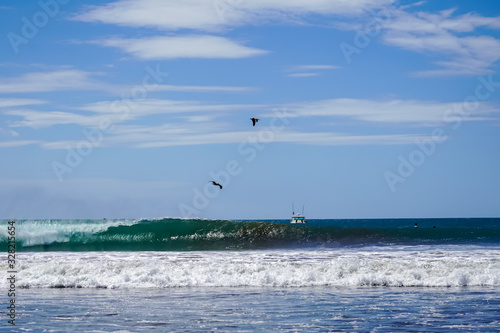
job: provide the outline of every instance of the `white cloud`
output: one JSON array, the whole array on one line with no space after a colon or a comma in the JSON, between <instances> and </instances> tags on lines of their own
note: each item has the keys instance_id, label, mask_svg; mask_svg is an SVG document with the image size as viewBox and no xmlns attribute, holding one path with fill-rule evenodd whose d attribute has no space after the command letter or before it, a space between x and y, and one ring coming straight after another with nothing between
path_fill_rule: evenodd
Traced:
<instances>
[{"instance_id":1,"label":"white cloud","mask_svg":"<svg viewBox=\"0 0 500 333\"><path fill-rule=\"evenodd\" d=\"M227 131L227 127L213 125L217 123L206 123L195 128L182 125L167 124L158 126L121 126L114 131L112 137L108 137L106 141L111 144L125 144L137 148L145 148L192 145L219 144L238 144L246 142L254 142L258 140L259 132L251 131ZM394 135L356 135L326 132L276 131L269 127L261 126L259 131L271 133L273 138L272 142L293 143L316 145L376 145L409 144L414 143L416 139L423 139L421 135L398 134Z\"/></svg>"},{"instance_id":2,"label":"white cloud","mask_svg":"<svg viewBox=\"0 0 500 333\"><path fill-rule=\"evenodd\" d=\"M286 132L276 134L276 141L282 142L317 145L389 145L414 144L416 140L421 140L428 137L422 135L401 134L387 135L356 135L339 133L323 132L308 133Z\"/></svg>"},{"instance_id":3,"label":"white cloud","mask_svg":"<svg viewBox=\"0 0 500 333\"><path fill-rule=\"evenodd\" d=\"M20 140L16 141L7 141L1 142L0 140L0 148L12 147L16 147L20 146L36 144L40 144L40 141L32 140Z\"/></svg>"},{"instance_id":4,"label":"white cloud","mask_svg":"<svg viewBox=\"0 0 500 333\"><path fill-rule=\"evenodd\" d=\"M338 69L342 67L330 65L297 65L299 66L294 66L289 70L294 71L299 71L318 70L323 70Z\"/></svg>"},{"instance_id":5,"label":"white cloud","mask_svg":"<svg viewBox=\"0 0 500 333\"><path fill-rule=\"evenodd\" d=\"M118 48L125 52L130 54L137 58L146 60L157 59L196 58L218 58L229 59L250 57L265 54L267 51L245 46L227 38L207 35L186 35L188 36L166 37L161 36L138 39L126 39L114 38L97 41L95 43L105 46Z\"/></svg>"},{"instance_id":6,"label":"white cloud","mask_svg":"<svg viewBox=\"0 0 500 333\"><path fill-rule=\"evenodd\" d=\"M367 12L376 8L380 8L391 4L395 2L394 0L338 0L334 1L328 0L292 0L288 1L274 0L255 0L253 1L241 1L242 8L254 11L262 12L273 11L281 11L296 14L327 14L350 15L358 15Z\"/></svg>"},{"instance_id":7,"label":"white cloud","mask_svg":"<svg viewBox=\"0 0 500 333\"><path fill-rule=\"evenodd\" d=\"M160 99L146 99L129 102L130 101L106 101L86 104L78 109L99 113L120 115L121 114L132 118L155 114L162 114L202 112L224 112L262 108L264 105L251 104L253 105L241 104L224 104L195 101L172 100Z\"/></svg>"},{"instance_id":8,"label":"white cloud","mask_svg":"<svg viewBox=\"0 0 500 333\"><path fill-rule=\"evenodd\" d=\"M25 127L38 128L47 127L55 125L68 124L77 124L82 126L91 127L99 125L100 121L107 118L102 115L94 116L86 116L69 112L53 111L43 111L20 109L6 111L5 114L13 116L18 116L23 118L23 120L10 122L10 127Z\"/></svg>"},{"instance_id":9,"label":"white cloud","mask_svg":"<svg viewBox=\"0 0 500 333\"><path fill-rule=\"evenodd\" d=\"M379 101L356 99L333 99L310 102L289 104L284 106L289 117L337 117L350 118L357 121L394 124L398 123L415 124L423 126L434 126L443 122L445 119L450 120L452 115L459 116L463 114L468 114L463 120L471 121L486 120L485 116L499 111L499 109L487 103L479 103L476 110L469 114L465 108L464 103L453 103L431 102L412 100L397 100ZM269 113L268 118L273 116Z\"/></svg>"},{"instance_id":10,"label":"white cloud","mask_svg":"<svg viewBox=\"0 0 500 333\"><path fill-rule=\"evenodd\" d=\"M0 134L2 135L6 135L12 137L18 137L19 135L19 133L15 131L8 129L6 129L0 128Z\"/></svg>"},{"instance_id":11,"label":"white cloud","mask_svg":"<svg viewBox=\"0 0 500 333\"><path fill-rule=\"evenodd\" d=\"M212 115L199 115L197 116L192 116L182 117L185 119L189 122L207 122L211 121L216 117Z\"/></svg>"},{"instance_id":12,"label":"white cloud","mask_svg":"<svg viewBox=\"0 0 500 333\"><path fill-rule=\"evenodd\" d=\"M39 72L29 73L16 78L4 78L0 79L0 93L15 93L38 92L63 91L72 90L99 90L105 88L105 85L91 78L94 73L91 73L78 70L58 70L60 71L44 72Z\"/></svg>"},{"instance_id":13,"label":"white cloud","mask_svg":"<svg viewBox=\"0 0 500 333\"><path fill-rule=\"evenodd\" d=\"M464 15L453 17L454 9L433 14L424 12L408 13L401 10L393 10L393 17L384 24L385 31L383 38L386 44L417 52L434 55L443 55L451 60L437 61L436 63L441 68L421 71L414 74L418 76L472 75L481 75L491 73L493 64L500 59L500 40L491 36L479 35L472 35L477 28L484 27L492 29L500 29L500 17L485 17L469 13Z\"/></svg>"},{"instance_id":14,"label":"white cloud","mask_svg":"<svg viewBox=\"0 0 500 333\"><path fill-rule=\"evenodd\" d=\"M172 0L168 1L158 0L143 0L139 1L127 0L121 0L102 6L92 6L82 13L74 17L73 19L88 22L97 22L136 27L152 27L164 30L170 30L189 29L203 31L212 31L219 30L225 27L250 24L264 20L277 19L285 20L294 19L301 15L314 14L326 14L355 15L391 4L396 0L291 0L287 1L277 0L254 0L250 1L226 0Z\"/></svg>"},{"instance_id":15,"label":"white cloud","mask_svg":"<svg viewBox=\"0 0 500 333\"><path fill-rule=\"evenodd\" d=\"M328 65L297 65L299 66L294 66L290 67L288 71L292 72L296 72L294 73L288 74L289 77L309 77L321 75L320 74L321 71L336 69L342 68L338 66Z\"/></svg>"},{"instance_id":16,"label":"white cloud","mask_svg":"<svg viewBox=\"0 0 500 333\"><path fill-rule=\"evenodd\" d=\"M179 1L145 0L141 1L123 0L110 3L103 6L92 6L86 11L74 17L75 20L90 22L98 22L125 26L140 27L152 27L170 30L185 29L210 30L217 28L221 25L221 21L218 15L213 1L183 0Z\"/></svg>"},{"instance_id":17,"label":"white cloud","mask_svg":"<svg viewBox=\"0 0 500 333\"><path fill-rule=\"evenodd\" d=\"M225 86L197 86L175 85L157 85L149 88L149 90L154 91L164 91L187 92L220 92L225 93L225 92L229 93L248 92L255 91L257 88L249 87Z\"/></svg>"},{"instance_id":18,"label":"white cloud","mask_svg":"<svg viewBox=\"0 0 500 333\"><path fill-rule=\"evenodd\" d=\"M47 103L45 100L31 99L9 98L0 98L0 108L19 107L17 106L31 105L42 104Z\"/></svg>"},{"instance_id":19,"label":"white cloud","mask_svg":"<svg viewBox=\"0 0 500 333\"><path fill-rule=\"evenodd\" d=\"M139 148L216 144L236 144L255 141L260 132L273 133L273 142L295 143L311 145L376 145L409 144L423 136L416 134L399 134L365 135L325 132L298 131L291 128L279 132L265 125L259 127L258 132L245 130L235 131L232 123L219 119L215 121L213 113L206 115L181 116L175 121L171 119L160 125L130 125L115 123L112 130L106 133L106 139L101 146L125 146ZM55 112L46 113L24 112L25 120L16 124L37 128L57 123L61 124L78 123L84 126L97 121L98 117L104 117L108 115L102 115L87 117L67 113ZM329 112L328 101L316 102L316 107L311 103L287 107L285 117L312 116L324 116L337 117L351 112L357 108L352 107L342 112ZM77 140L60 140L51 142L21 141L17 143L5 143L4 146L38 143L43 149L65 149L69 147L77 147L81 142ZM355 117L364 117L363 112L358 111ZM368 121L378 121L368 117Z\"/></svg>"},{"instance_id":20,"label":"white cloud","mask_svg":"<svg viewBox=\"0 0 500 333\"><path fill-rule=\"evenodd\" d=\"M78 110L86 112L90 111L93 114L83 114L74 112L52 111L43 111L24 109L14 109L3 112L7 115L22 117L22 120L12 121L10 127L24 127L39 128L65 124L75 124L87 127L96 127L103 122L109 122L113 124L117 124L128 121L157 114L176 114L183 115L187 113L191 116L199 116L198 112L204 114L209 113L213 117L215 112L224 113L255 109L264 107L263 105L229 104L223 104L194 101L184 101L153 99L145 99L141 100L126 100L106 101L90 103L77 108Z\"/></svg>"},{"instance_id":21,"label":"white cloud","mask_svg":"<svg viewBox=\"0 0 500 333\"><path fill-rule=\"evenodd\" d=\"M61 70L57 71L28 73L14 78L0 78L0 93L21 93L62 91L73 90L105 90L111 93L121 93L136 88L137 86L116 85L103 83L92 78L92 76L100 74L76 70ZM253 87L225 86L204 86L182 85L164 85L154 84L147 87L147 91L165 91L188 92L211 92L234 93L249 92L257 90ZM4 108L48 103L44 100L25 98L0 98L0 108Z\"/></svg>"},{"instance_id":22,"label":"white cloud","mask_svg":"<svg viewBox=\"0 0 500 333\"><path fill-rule=\"evenodd\" d=\"M457 117L462 117L464 121L480 121L492 119L494 113L498 113L500 109L490 103L479 102L473 112L469 112L466 103L455 102L445 103L441 102L410 100L388 100L384 101L342 98L280 105L234 104L224 104L193 101L150 99L134 101L106 101L91 103L81 106L78 110L92 113L82 114L74 112L48 111L43 111L20 109L5 111L6 115L22 117L24 119L10 122L10 127L25 127L38 128L61 124L75 124L87 127L95 127L104 121L118 124L137 119L160 114L169 115L169 119L182 119L191 123L202 123L201 127L219 128L220 123L206 121L236 112L259 110L270 110L277 106L284 109L289 117L328 117L332 119L349 119L354 122L359 121L370 123L403 124L415 126L434 126L445 121L453 121ZM273 113L260 115L262 117L274 117ZM194 128L192 124L181 128L187 129ZM184 122L175 120L181 124Z\"/></svg>"},{"instance_id":23,"label":"white cloud","mask_svg":"<svg viewBox=\"0 0 500 333\"><path fill-rule=\"evenodd\" d=\"M129 143L132 147L141 148L161 147L170 146L197 145L210 144L223 144L244 142L250 133L243 131L239 132L215 131L211 127L207 133L207 125L199 127L197 132L191 129L182 131L179 129L175 130L171 129L144 128L139 132L131 137L127 130L117 136L112 140L120 142L125 141Z\"/></svg>"},{"instance_id":24,"label":"white cloud","mask_svg":"<svg viewBox=\"0 0 500 333\"><path fill-rule=\"evenodd\" d=\"M121 0L102 6L93 6L73 19L88 22L97 22L136 27L151 27L162 30L173 31L184 29L199 31L219 31L236 26L280 22L303 23L312 15L335 15L332 24L342 29L363 30L366 26L360 24L359 18L373 20L367 13L387 9L388 15L382 25L383 39L386 44L418 52L446 57L436 61L437 68L414 73L418 76L480 75L492 72L491 66L500 59L500 41L490 36L478 35L476 28L500 29L500 17L486 17L473 13L456 16L454 8L435 13L417 12L413 9L425 2L421 1L395 8L396 0L292 0L288 1L274 0L233 1L229 0L173 0L169 1L153 0L134 1L130 0ZM127 40L113 39L107 41L108 46L115 46L142 59L165 59L181 57L203 57L208 58L223 57L217 49L213 52L190 45L190 41L171 41L180 46L179 51L161 47L165 42L152 38L144 40L130 40L132 45L127 45ZM232 50L226 57L243 57L261 54L267 51L246 47L226 39L213 44ZM342 17L357 17L357 23L340 22ZM309 76L305 75L289 75L294 77Z\"/></svg>"},{"instance_id":25,"label":"white cloud","mask_svg":"<svg viewBox=\"0 0 500 333\"><path fill-rule=\"evenodd\" d=\"M472 113L469 104L410 100L389 100L385 101L354 99L335 99L277 105L229 104L208 103L199 101L183 101L148 99L139 101L126 113L117 112L124 104L120 106L111 101L92 103L80 107L86 114L52 111L51 112L19 109L7 111L5 115L22 117L22 120L11 122L11 127L25 127L38 128L56 125L73 124L95 128L104 120L112 123L113 129L106 132L106 139L102 146L124 146L142 148L173 146L235 143L250 142L259 132L244 127L240 130L234 128L243 126L240 122L235 123L233 112L243 112L243 118L248 111L269 110L279 107L284 111L284 118L308 117L308 122L336 122L359 124L384 124L392 129L390 134L364 135L357 133L314 132L308 125L299 129L290 127L277 132L268 127L269 122L266 118L276 117L275 113L257 115L262 118L257 131L273 132L274 142L284 142L314 145L357 145L376 144L380 145L409 144L424 136L417 134L392 134L393 129L400 125L418 127L454 124L458 121L483 121L499 118L494 114L500 111L493 105L483 102L478 103ZM63 139L53 142L21 141L2 143L0 147L37 143L47 149L64 149L68 147L77 147L80 141ZM157 117L152 124L147 116L165 114L164 120L159 123ZM146 118L139 124L135 122L127 122L139 118Z\"/></svg>"},{"instance_id":26,"label":"white cloud","mask_svg":"<svg viewBox=\"0 0 500 333\"><path fill-rule=\"evenodd\" d=\"M294 73L292 74L287 75L290 77L308 77L317 76L320 74L318 73Z\"/></svg>"},{"instance_id":27,"label":"white cloud","mask_svg":"<svg viewBox=\"0 0 500 333\"><path fill-rule=\"evenodd\" d=\"M254 131L228 131L229 125L210 121L197 124L164 124L156 126L116 125L113 130L106 134L106 138L101 147L110 146L126 146L134 148L148 148L195 145L224 144L237 144L255 142L259 141L259 132ZM262 125L258 131L272 134L272 143L294 143L310 145L389 145L412 144L418 139L424 139L425 135L409 134L362 135L326 132L302 132L290 130L278 131ZM33 144L37 144L46 149L57 149L76 148L81 144L81 140L62 140L52 142L30 141L16 141L0 143L0 147L6 147Z\"/></svg>"}]
</instances>

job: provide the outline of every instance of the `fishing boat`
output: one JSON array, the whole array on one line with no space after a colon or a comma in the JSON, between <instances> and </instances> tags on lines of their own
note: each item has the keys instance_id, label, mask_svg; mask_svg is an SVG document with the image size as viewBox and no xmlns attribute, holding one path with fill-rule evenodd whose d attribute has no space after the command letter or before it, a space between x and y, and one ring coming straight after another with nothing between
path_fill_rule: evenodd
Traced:
<instances>
[{"instance_id":1,"label":"fishing boat","mask_svg":"<svg viewBox=\"0 0 500 333\"><path fill-rule=\"evenodd\" d=\"M292 205L292 217L290 223L293 224L306 224L307 222L304 215L304 205L302 211L302 213L301 214L297 213L297 215L294 211L293 204Z\"/></svg>"}]
</instances>

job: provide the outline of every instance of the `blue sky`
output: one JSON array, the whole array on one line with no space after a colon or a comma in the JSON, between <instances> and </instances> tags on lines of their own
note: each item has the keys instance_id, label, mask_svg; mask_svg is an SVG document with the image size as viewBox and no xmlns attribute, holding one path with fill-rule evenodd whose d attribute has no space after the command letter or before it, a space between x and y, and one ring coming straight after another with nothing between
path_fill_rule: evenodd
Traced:
<instances>
[{"instance_id":1,"label":"blue sky","mask_svg":"<svg viewBox=\"0 0 500 333\"><path fill-rule=\"evenodd\" d=\"M19 2L1 1L0 106L0 182L0 210L3 218L95 218L186 217L249 219L289 218L292 201L297 208L305 204L308 218L459 217L500 217L499 141L500 137L500 4L491 1L295 0L92 1L44 0ZM208 182L215 179L225 185L221 191ZM253 128L252 116L261 119Z\"/></svg>"}]
</instances>

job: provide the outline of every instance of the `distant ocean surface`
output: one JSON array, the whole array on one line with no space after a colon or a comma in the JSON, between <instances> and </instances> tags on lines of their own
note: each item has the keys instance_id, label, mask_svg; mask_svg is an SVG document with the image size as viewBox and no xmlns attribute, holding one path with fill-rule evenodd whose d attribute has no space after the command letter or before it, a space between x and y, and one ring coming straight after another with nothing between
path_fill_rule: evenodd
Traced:
<instances>
[{"instance_id":1,"label":"distant ocean surface","mask_svg":"<svg viewBox=\"0 0 500 333\"><path fill-rule=\"evenodd\" d=\"M329 331L371 332L421 331L436 332L495 332L500 330L500 218L452 219L415 219L309 220L307 225L291 225L288 220L242 221L166 218L162 219L42 220L15 220L17 272L16 279L16 327L9 324L6 310L9 281L1 278L2 299L0 330L53 331L135 332L140 331L176 332L231 331L241 332L284 331L322 332ZM2 248L7 249L8 220L1 220L0 241ZM6 258L0 264L5 276L9 270Z\"/></svg>"}]
</instances>

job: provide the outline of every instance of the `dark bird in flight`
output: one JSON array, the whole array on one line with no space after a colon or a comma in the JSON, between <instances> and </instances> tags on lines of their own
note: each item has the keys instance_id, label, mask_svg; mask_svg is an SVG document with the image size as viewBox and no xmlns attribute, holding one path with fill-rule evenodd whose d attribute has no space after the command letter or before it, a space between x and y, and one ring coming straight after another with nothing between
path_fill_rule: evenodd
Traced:
<instances>
[{"instance_id":1,"label":"dark bird in flight","mask_svg":"<svg viewBox=\"0 0 500 333\"><path fill-rule=\"evenodd\" d=\"M257 118L250 118L252 121L254 127L255 125L259 120L258 118Z\"/></svg>"},{"instance_id":2,"label":"dark bird in flight","mask_svg":"<svg viewBox=\"0 0 500 333\"><path fill-rule=\"evenodd\" d=\"M211 181L213 185L221 187L219 188L221 189L224 187L222 185L214 181Z\"/></svg>"}]
</instances>

